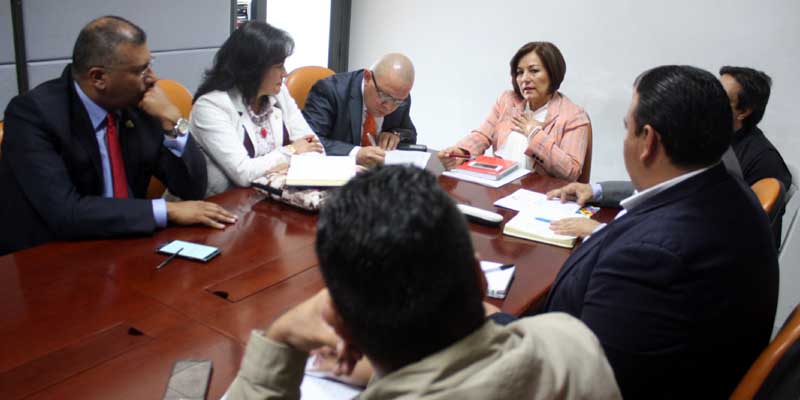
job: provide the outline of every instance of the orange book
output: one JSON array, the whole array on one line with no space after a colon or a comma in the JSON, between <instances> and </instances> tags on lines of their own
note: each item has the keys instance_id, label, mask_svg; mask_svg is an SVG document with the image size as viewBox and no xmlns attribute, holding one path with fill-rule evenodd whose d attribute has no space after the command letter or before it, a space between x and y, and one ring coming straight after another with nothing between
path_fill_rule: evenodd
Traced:
<instances>
[{"instance_id":1,"label":"orange book","mask_svg":"<svg viewBox=\"0 0 800 400\"><path fill-rule=\"evenodd\" d=\"M515 161L507 160L496 157L484 156L477 156L474 160L468 161L457 167L454 171L455 172L490 180L497 180L501 179L516 169L519 164Z\"/></svg>"}]
</instances>

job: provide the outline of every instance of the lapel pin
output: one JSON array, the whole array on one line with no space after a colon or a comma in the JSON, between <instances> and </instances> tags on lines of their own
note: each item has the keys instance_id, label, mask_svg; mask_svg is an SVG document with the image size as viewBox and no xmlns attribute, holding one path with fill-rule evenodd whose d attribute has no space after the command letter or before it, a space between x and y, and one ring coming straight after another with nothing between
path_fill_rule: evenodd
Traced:
<instances>
[{"instance_id":1,"label":"lapel pin","mask_svg":"<svg viewBox=\"0 0 800 400\"><path fill-rule=\"evenodd\" d=\"M134 124L131 120L127 120L126 122L125 120L125 127L129 129L134 128Z\"/></svg>"}]
</instances>

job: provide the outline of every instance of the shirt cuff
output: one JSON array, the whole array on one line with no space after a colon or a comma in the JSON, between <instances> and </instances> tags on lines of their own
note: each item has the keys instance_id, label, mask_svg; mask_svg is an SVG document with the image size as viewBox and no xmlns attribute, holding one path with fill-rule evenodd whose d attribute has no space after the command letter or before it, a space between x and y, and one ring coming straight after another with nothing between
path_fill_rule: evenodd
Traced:
<instances>
[{"instance_id":1,"label":"shirt cuff","mask_svg":"<svg viewBox=\"0 0 800 400\"><path fill-rule=\"evenodd\" d=\"M602 185L598 184L599 183L595 183L591 184L593 195L593 201L597 202L602 200L603 194Z\"/></svg>"},{"instance_id":2,"label":"shirt cuff","mask_svg":"<svg viewBox=\"0 0 800 400\"><path fill-rule=\"evenodd\" d=\"M361 146L354 146L351 150L348 155L351 157L356 157L361 148Z\"/></svg>"},{"instance_id":3,"label":"shirt cuff","mask_svg":"<svg viewBox=\"0 0 800 400\"><path fill-rule=\"evenodd\" d=\"M153 199L152 204L153 213L155 220L157 228L165 228L167 225L167 214L166 201L163 199Z\"/></svg>"},{"instance_id":4,"label":"shirt cuff","mask_svg":"<svg viewBox=\"0 0 800 400\"><path fill-rule=\"evenodd\" d=\"M166 136L164 136L163 145L169 149L171 153L177 157L181 157L184 151L187 142L190 134L186 134L188 135L179 136L173 139Z\"/></svg>"},{"instance_id":5,"label":"shirt cuff","mask_svg":"<svg viewBox=\"0 0 800 400\"><path fill-rule=\"evenodd\" d=\"M308 354L292 348L282 343L275 342L257 331L252 331L248 342L239 372L230 390L234 392L245 392L266 394L271 393L277 398L299 398L299 387L304 375L304 370ZM269 396L258 396L265 398Z\"/></svg>"}]
</instances>

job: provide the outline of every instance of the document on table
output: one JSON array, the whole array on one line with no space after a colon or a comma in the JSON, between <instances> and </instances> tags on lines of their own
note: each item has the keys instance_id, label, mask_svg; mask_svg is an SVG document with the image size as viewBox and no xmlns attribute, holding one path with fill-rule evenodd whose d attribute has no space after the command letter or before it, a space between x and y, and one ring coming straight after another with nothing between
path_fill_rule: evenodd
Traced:
<instances>
[{"instance_id":1,"label":"document on table","mask_svg":"<svg viewBox=\"0 0 800 400\"><path fill-rule=\"evenodd\" d=\"M510 173L504 178L497 180L490 180L458 173L453 171L446 171L442 173L445 177L446 176L494 188L498 188L505 185L532 172L524 168L517 168L516 170Z\"/></svg>"},{"instance_id":2,"label":"document on table","mask_svg":"<svg viewBox=\"0 0 800 400\"><path fill-rule=\"evenodd\" d=\"M486 261L481 261L480 264L481 268L484 272L486 278L488 289L487 295L491 298L504 299L508 292L515 271L515 267L500 269L501 263Z\"/></svg>"},{"instance_id":3,"label":"document on table","mask_svg":"<svg viewBox=\"0 0 800 400\"><path fill-rule=\"evenodd\" d=\"M524 189L519 189L510 195L496 201L494 205L518 211L520 212L504 225L503 233L508 235L568 248L572 248L576 241L577 237L557 234L550 229L550 222L557 220L574 217L589 217L580 211L581 207L576 202L569 202L561 203L560 199L548 200L544 194Z\"/></svg>"},{"instance_id":4,"label":"document on table","mask_svg":"<svg viewBox=\"0 0 800 400\"><path fill-rule=\"evenodd\" d=\"M342 186L351 178L356 174L356 164L355 157L343 156L320 156L303 154L292 156L287 174L286 183L287 186Z\"/></svg>"},{"instance_id":5,"label":"document on table","mask_svg":"<svg viewBox=\"0 0 800 400\"><path fill-rule=\"evenodd\" d=\"M550 219L558 219L581 215L576 215L581 207L575 202L569 202L561 203L560 199L554 199L548 200L545 194L525 189L519 189L512 194L497 200L494 204L496 206L506 208L517 211L521 211L529 209L533 209L538 216Z\"/></svg>"},{"instance_id":6,"label":"document on table","mask_svg":"<svg viewBox=\"0 0 800 400\"><path fill-rule=\"evenodd\" d=\"M429 160L431 153L427 152L415 151L392 150L386 152L384 165L412 165L422 169L425 169Z\"/></svg>"},{"instance_id":7,"label":"document on table","mask_svg":"<svg viewBox=\"0 0 800 400\"><path fill-rule=\"evenodd\" d=\"M301 399L320 400L348 400L352 399L361 393L361 389L347 384L326 378L320 373L313 370L313 364L314 356L308 358L306 365L306 373L300 386L301 395ZM227 400L227 393L219 400Z\"/></svg>"}]
</instances>

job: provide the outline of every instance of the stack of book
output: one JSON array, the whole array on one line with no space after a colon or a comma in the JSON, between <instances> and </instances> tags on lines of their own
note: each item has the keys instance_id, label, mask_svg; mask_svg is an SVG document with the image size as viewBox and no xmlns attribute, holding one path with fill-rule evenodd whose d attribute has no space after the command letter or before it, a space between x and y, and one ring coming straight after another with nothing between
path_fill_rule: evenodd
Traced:
<instances>
[{"instance_id":1,"label":"stack of book","mask_svg":"<svg viewBox=\"0 0 800 400\"><path fill-rule=\"evenodd\" d=\"M455 174L460 174L490 180L500 180L518 168L518 162L489 156L477 156L474 160L467 161L451 171Z\"/></svg>"}]
</instances>

